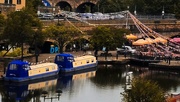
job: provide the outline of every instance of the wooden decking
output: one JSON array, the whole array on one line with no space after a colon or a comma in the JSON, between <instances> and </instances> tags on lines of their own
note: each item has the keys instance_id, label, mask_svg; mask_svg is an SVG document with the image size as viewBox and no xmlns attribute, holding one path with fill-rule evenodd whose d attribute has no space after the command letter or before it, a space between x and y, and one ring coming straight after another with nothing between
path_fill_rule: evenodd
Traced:
<instances>
[{"instance_id":1,"label":"wooden decking","mask_svg":"<svg viewBox=\"0 0 180 102\"><path fill-rule=\"evenodd\" d=\"M158 63L150 63L149 66L150 69L155 69L168 70L173 70L180 71L180 61L177 61L174 60L170 61L170 64L165 62L166 61L161 61Z\"/></svg>"}]
</instances>

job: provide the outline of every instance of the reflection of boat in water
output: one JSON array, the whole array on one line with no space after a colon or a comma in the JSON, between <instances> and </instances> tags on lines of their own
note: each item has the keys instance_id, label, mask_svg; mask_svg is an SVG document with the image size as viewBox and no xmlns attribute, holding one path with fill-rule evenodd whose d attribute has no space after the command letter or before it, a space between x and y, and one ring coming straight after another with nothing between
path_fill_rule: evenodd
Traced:
<instances>
[{"instance_id":1,"label":"reflection of boat in water","mask_svg":"<svg viewBox=\"0 0 180 102\"><path fill-rule=\"evenodd\" d=\"M75 80L81 79L85 79L95 77L97 68L92 68L90 69L76 72L72 73L66 73L61 75L61 78L58 79L61 81L58 81L57 86L65 87L72 84L70 83Z\"/></svg>"},{"instance_id":2,"label":"reflection of boat in water","mask_svg":"<svg viewBox=\"0 0 180 102\"><path fill-rule=\"evenodd\" d=\"M14 101L14 100L19 101L21 100L22 101L29 99L29 100L33 97L39 97L40 96L45 99L57 98L59 100L60 95L62 92L61 90L70 82L77 79L83 79L87 78L94 77L96 73L96 68L92 68L85 71L80 71L72 73L68 73L58 76L54 77L54 76L39 80L35 80L23 82L22 83L10 82L4 82L4 86L6 91L5 90L6 95L4 96L8 96L9 100ZM37 93L37 96L34 95ZM57 93L60 92L59 94ZM35 96L32 96L33 95Z\"/></svg>"},{"instance_id":3,"label":"reflection of boat in water","mask_svg":"<svg viewBox=\"0 0 180 102\"><path fill-rule=\"evenodd\" d=\"M4 86L6 90L6 92L5 92L8 99L11 102L23 100L31 99L32 95L33 95L37 92L38 93L40 93L36 95L38 95L43 91L41 90L44 90L49 91L51 88L56 87L57 81L57 77L52 77L50 78L49 78L43 81L43 80L27 82L23 83L25 82L21 83L9 83L5 82L4 85ZM34 97L36 96L32 96Z\"/></svg>"}]
</instances>

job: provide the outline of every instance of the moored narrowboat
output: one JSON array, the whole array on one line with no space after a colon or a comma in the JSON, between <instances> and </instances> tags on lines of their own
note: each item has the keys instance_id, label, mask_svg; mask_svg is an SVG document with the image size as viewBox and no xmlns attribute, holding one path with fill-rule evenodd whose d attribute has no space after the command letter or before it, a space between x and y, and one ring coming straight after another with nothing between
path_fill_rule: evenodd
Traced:
<instances>
[{"instance_id":1,"label":"moored narrowboat","mask_svg":"<svg viewBox=\"0 0 180 102\"><path fill-rule=\"evenodd\" d=\"M31 65L27 62L25 61L15 60L11 62L10 62L7 69L4 79L6 81L19 82L33 80L47 77L51 76L58 75L59 71L59 69L57 65L58 64L52 63L44 63L35 65Z\"/></svg>"},{"instance_id":2,"label":"moored narrowboat","mask_svg":"<svg viewBox=\"0 0 180 102\"><path fill-rule=\"evenodd\" d=\"M98 62L97 61L95 56L90 55L86 55L78 57L75 57L71 54L57 54L55 58L55 63L58 65L58 69L59 68L61 72L73 72L77 71L84 70L91 68L96 67Z\"/></svg>"}]
</instances>

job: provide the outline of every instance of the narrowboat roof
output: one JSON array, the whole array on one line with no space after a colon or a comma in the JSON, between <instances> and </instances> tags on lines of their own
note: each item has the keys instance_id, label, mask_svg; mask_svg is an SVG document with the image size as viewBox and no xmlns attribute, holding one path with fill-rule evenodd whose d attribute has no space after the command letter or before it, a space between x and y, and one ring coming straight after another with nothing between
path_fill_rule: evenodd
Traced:
<instances>
[{"instance_id":1,"label":"narrowboat roof","mask_svg":"<svg viewBox=\"0 0 180 102\"><path fill-rule=\"evenodd\" d=\"M75 57L74 60L81 60L88 59L92 59L93 58L94 60L95 57L91 55L85 55L87 56Z\"/></svg>"},{"instance_id":2,"label":"narrowboat roof","mask_svg":"<svg viewBox=\"0 0 180 102\"><path fill-rule=\"evenodd\" d=\"M64 56L69 57L73 57L73 55L71 54L66 53L62 53L60 54L55 55L58 56Z\"/></svg>"},{"instance_id":3,"label":"narrowboat roof","mask_svg":"<svg viewBox=\"0 0 180 102\"><path fill-rule=\"evenodd\" d=\"M30 64L28 62L19 60L14 60L9 63L11 64L20 64L18 65Z\"/></svg>"},{"instance_id":4,"label":"narrowboat roof","mask_svg":"<svg viewBox=\"0 0 180 102\"><path fill-rule=\"evenodd\" d=\"M57 64L53 63L41 63L43 64L31 65L30 68L32 69L36 69L37 68L47 66L45 67L50 66L57 66Z\"/></svg>"}]
</instances>

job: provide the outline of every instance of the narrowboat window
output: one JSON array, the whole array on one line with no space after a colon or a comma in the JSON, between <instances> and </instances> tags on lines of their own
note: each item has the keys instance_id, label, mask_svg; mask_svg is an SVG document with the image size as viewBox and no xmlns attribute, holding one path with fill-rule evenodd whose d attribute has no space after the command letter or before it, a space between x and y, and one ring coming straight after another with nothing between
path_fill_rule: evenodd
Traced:
<instances>
[{"instance_id":1,"label":"narrowboat window","mask_svg":"<svg viewBox=\"0 0 180 102\"><path fill-rule=\"evenodd\" d=\"M94 62L94 59L92 59L92 62Z\"/></svg>"},{"instance_id":2,"label":"narrowboat window","mask_svg":"<svg viewBox=\"0 0 180 102\"><path fill-rule=\"evenodd\" d=\"M48 81L44 84L47 86L48 86L49 82Z\"/></svg>"},{"instance_id":3,"label":"narrowboat window","mask_svg":"<svg viewBox=\"0 0 180 102\"><path fill-rule=\"evenodd\" d=\"M18 66L17 64L11 64L9 68L9 70L17 70Z\"/></svg>"},{"instance_id":4,"label":"narrowboat window","mask_svg":"<svg viewBox=\"0 0 180 102\"><path fill-rule=\"evenodd\" d=\"M24 97L28 95L30 93L28 91L24 91L21 96L22 97Z\"/></svg>"},{"instance_id":5,"label":"narrowboat window","mask_svg":"<svg viewBox=\"0 0 180 102\"><path fill-rule=\"evenodd\" d=\"M89 60L85 61L88 63L89 63Z\"/></svg>"},{"instance_id":6,"label":"narrowboat window","mask_svg":"<svg viewBox=\"0 0 180 102\"><path fill-rule=\"evenodd\" d=\"M16 93L14 92L9 92L9 95L12 96L16 96Z\"/></svg>"},{"instance_id":7,"label":"narrowboat window","mask_svg":"<svg viewBox=\"0 0 180 102\"><path fill-rule=\"evenodd\" d=\"M46 68L46 71L49 71L49 68Z\"/></svg>"},{"instance_id":8,"label":"narrowboat window","mask_svg":"<svg viewBox=\"0 0 180 102\"><path fill-rule=\"evenodd\" d=\"M72 57L67 57L67 60L71 62L74 62L74 58Z\"/></svg>"},{"instance_id":9,"label":"narrowboat window","mask_svg":"<svg viewBox=\"0 0 180 102\"><path fill-rule=\"evenodd\" d=\"M53 65L52 70L55 70L55 67Z\"/></svg>"},{"instance_id":10,"label":"narrowboat window","mask_svg":"<svg viewBox=\"0 0 180 102\"><path fill-rule=\"evenodd\" d=\"M57 56L57 61L64 61L64 57L62 56Z\"/></svg>"},{"instance_id":11,"label":"narrowboat window","mask_svg":"<svg viewBox=\"0 0 180 102\"><path fill-rule=\"evenodd\" d=\"M56 84L55 83L55 81L52 81L52 85Z\"/></svg>"}]
</instances>

